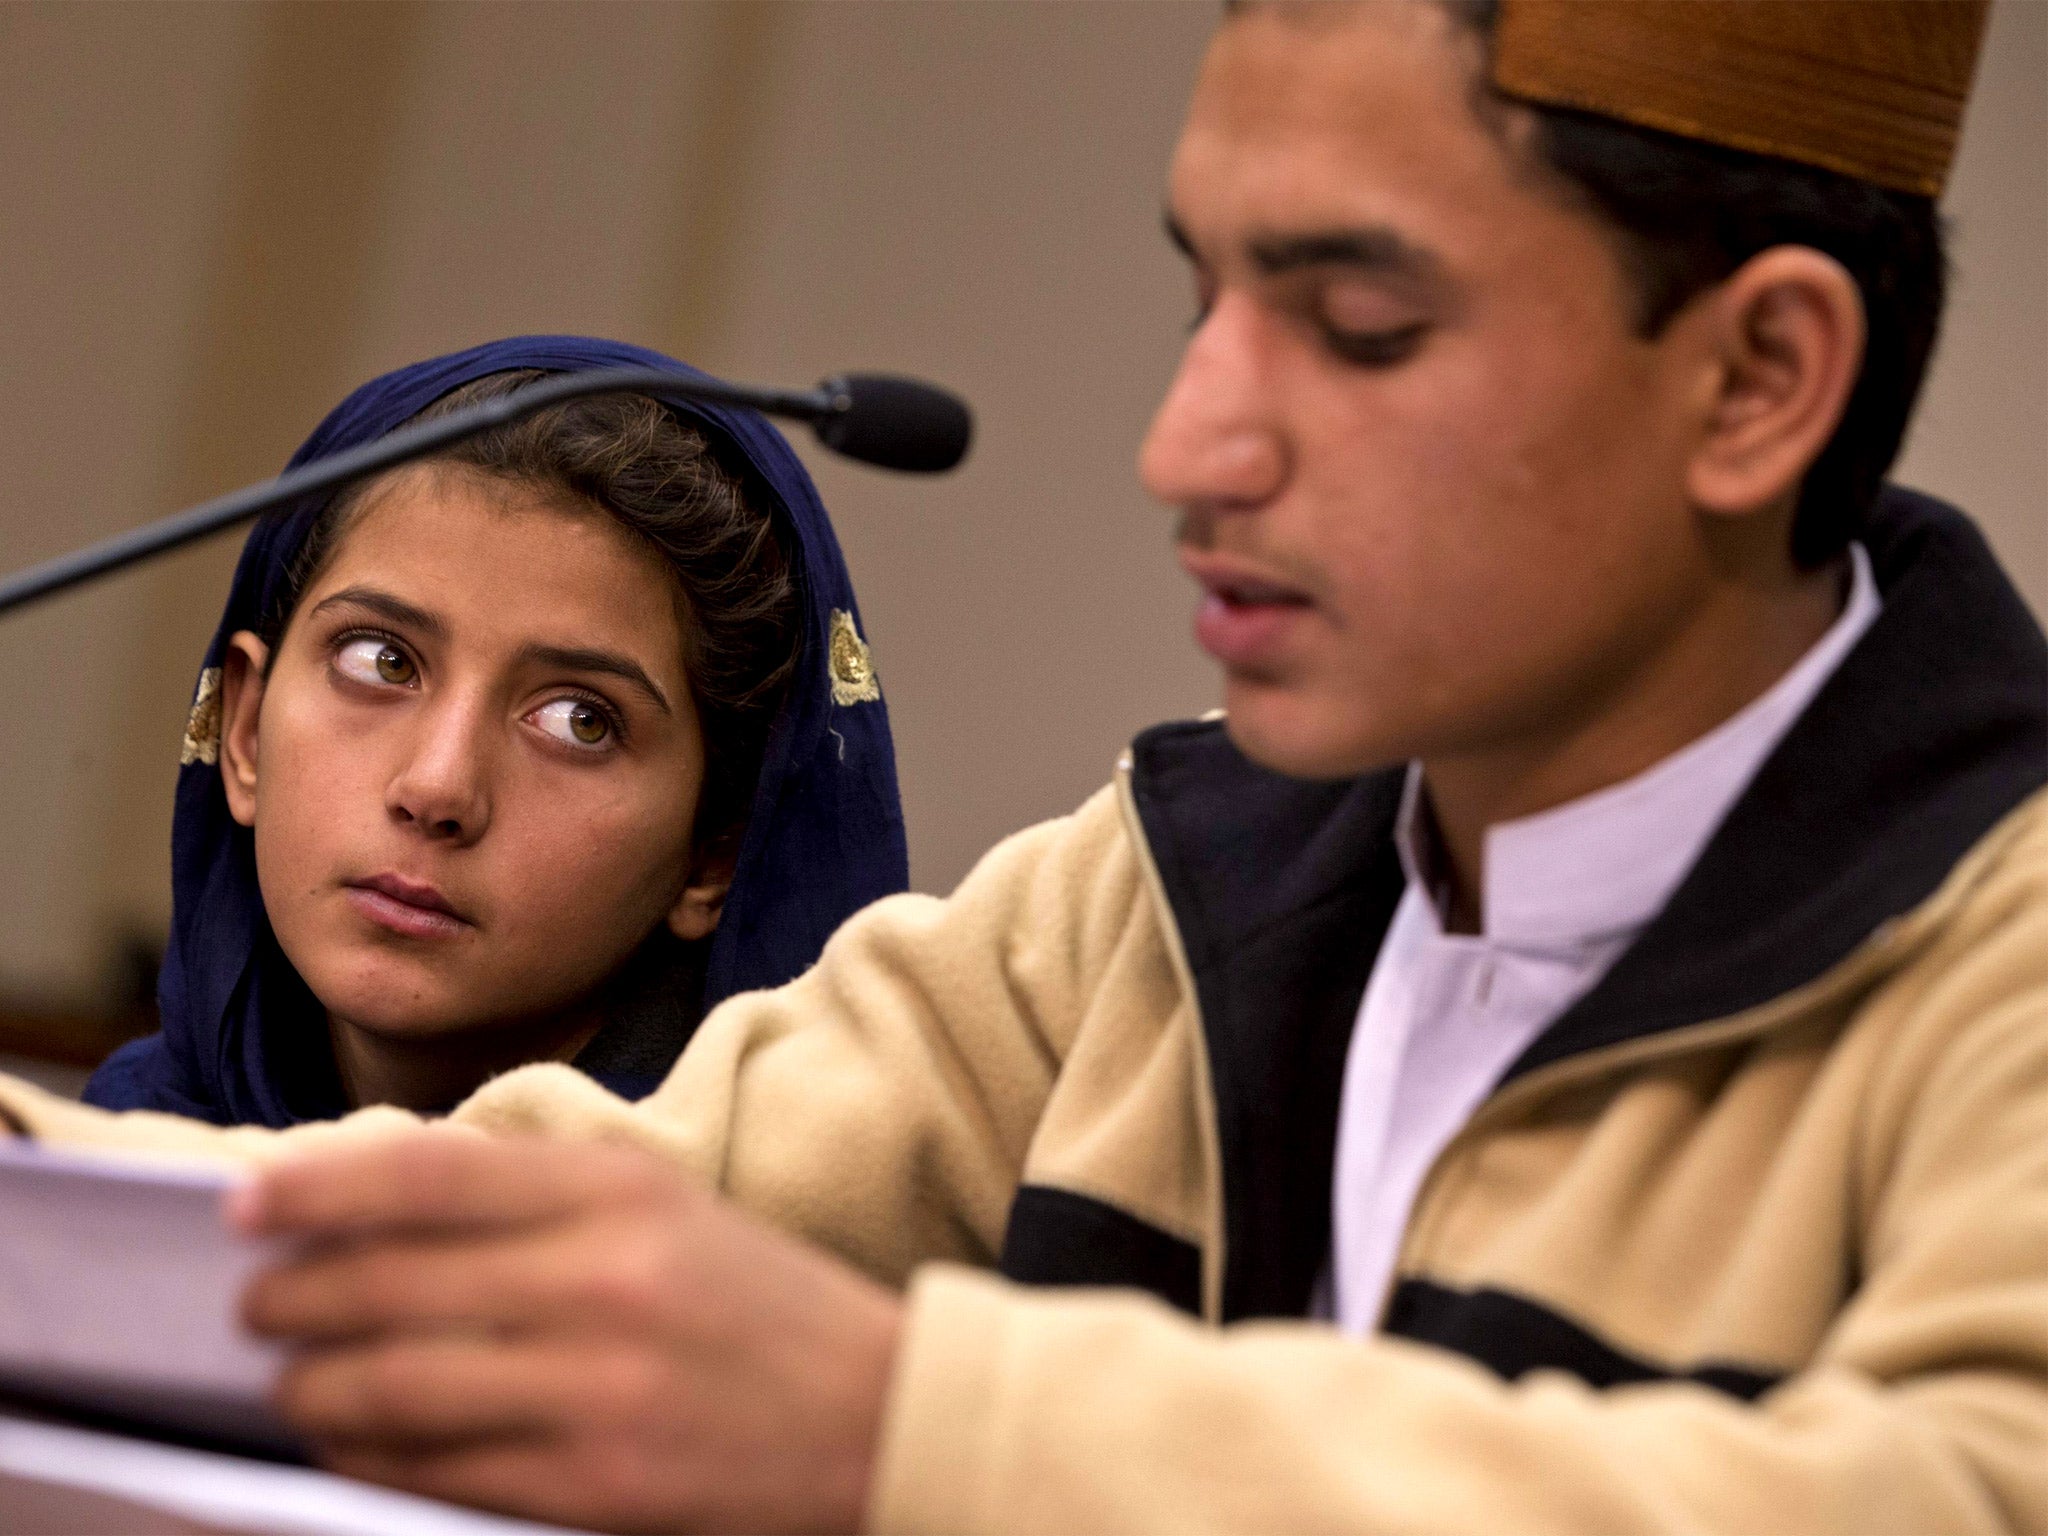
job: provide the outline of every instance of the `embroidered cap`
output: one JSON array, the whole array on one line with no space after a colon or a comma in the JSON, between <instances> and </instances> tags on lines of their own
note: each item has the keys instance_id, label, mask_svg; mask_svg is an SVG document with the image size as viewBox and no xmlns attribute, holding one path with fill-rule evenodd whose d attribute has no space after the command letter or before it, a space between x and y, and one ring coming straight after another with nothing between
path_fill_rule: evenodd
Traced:
<instances>
[{"instance_id":1,"label":"embroidered cap","mask_svg":"<svg viewBox=\"0 0 2048 1536\"><path fill-rule=\"evenodd\" d=\"M1951 165L1988 10L1988 0L1502 0L1494 41L1491 82L1503 95L1543 105L1576 109L1747 152L1806 163L1908 193L1939 196Z\"/></svg>"}]
</instances>

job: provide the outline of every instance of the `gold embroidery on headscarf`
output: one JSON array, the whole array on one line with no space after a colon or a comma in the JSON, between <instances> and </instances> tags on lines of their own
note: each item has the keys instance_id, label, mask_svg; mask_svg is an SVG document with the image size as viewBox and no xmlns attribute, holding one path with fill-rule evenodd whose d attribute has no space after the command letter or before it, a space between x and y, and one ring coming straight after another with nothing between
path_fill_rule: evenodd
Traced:
<instances>
[{"instance_id":1,"label":"gold embroidery on headscarf","mask_svg":"<svg viewBox=\"0 0 2048 1536\"><path fill-rule=\"evenodd\" d=\"M859 634L851 614L835 609L830 614L829 663L832 695L835 705L846 706L879 700L881 695L871 649Z\"/></svg>"},{"instance_id":2,"label":"gold embroidery on headscarf","mask_svg":"<svg viewBox=\"0 0 2048 1536\"><path fill-rule=\"evenodd\" d=\"M181 745L180 766L198 763L209 765L217 764L223 702L220 694L221 668L205 668L201 674Z\"/></svg>"}]
</instances>

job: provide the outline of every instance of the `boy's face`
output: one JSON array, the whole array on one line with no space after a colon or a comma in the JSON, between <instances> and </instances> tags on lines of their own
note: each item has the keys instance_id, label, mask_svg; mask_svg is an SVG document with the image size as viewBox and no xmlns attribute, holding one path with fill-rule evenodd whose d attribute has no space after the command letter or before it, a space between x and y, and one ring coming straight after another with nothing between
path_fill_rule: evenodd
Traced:
<instances>
[{"instance_id":1,"label":"boy's face","mask_svg":"<svg viewBox=\"0 0 2048 1536\"><path fill-rule=\"evenodd\" d=\"M1593 718L1647 648L1661 642L1703 579L1701 545L1682 485L1700 384L1666 343L1633 332L1631 293L1600 228L1540 184L1533 168L1482 123L1475 107L1477 48L1436 5L1395 0L1379 5L1253 8L1226 21L1209 53L1171 169L1168 215L1195 268L1202 312L1140 457L1148 489L1183 510L1182 560L1203 587L1196 636L1224 666L1232 737L1257 761L1300 776L1339 776L1398 761L1517 751L1521 739Z\"/></svg>"},{"instance_id":2,"label":"boy's face","mask_svg":"<svg viewBox=\"0 0 2048 1536\"><path fill-rule=\"evenodd\" d=\"M232 809L253 828L261 893L282 949L329 1012L373 1033L416 1038L548 1017L583 997L677 910L690 882L692 824L704 775L704 745L683 665L680 618L665 564L600 513L561 511L520 487L430 465L378 486L300 602L260 687L252 744L235 727L249 712L231 707L223 761Z\"/></svg>"}]
</instances>

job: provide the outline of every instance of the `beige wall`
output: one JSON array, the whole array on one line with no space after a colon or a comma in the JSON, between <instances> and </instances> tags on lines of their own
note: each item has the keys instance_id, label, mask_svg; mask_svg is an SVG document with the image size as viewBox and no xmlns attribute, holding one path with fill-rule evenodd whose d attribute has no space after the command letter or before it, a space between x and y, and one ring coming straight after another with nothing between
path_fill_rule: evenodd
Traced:
<instances>
[{"instance_id":1,"label":"beige wall","mask_svg":"<svg viewBox=\"0 0 2048 1536\"><path fill-rule=\"evenodd\" d=\"M1214 678L1186 636L1189 601L1165 551L1169 520L1137 491L1131 455L1173 361L1189 305L1184 277L1158 235L1159 180L1187 84L1216 11L1212 4L443 4L0 5L0 451L13 489L0 514L0 564L19 564L273 469L323 409L373 370L517 329L586 329L650 341L736 375L799 383L846 366L919 370L958 386L979 408L981 437L967 470L944 483L895 479L810 455L845 539L896 720L918 884L944 889L995 836L1071 804L1099 782L1132 729L1212 702ZM13 726L0 740L8 876L0 889L0 991L90 1002L116 936L163 924L169 794L184 696L234 551L230 541L0 624L0 667L16 684ZM1952 197L1961 267L1955 315L1904 473L1977 509L2039 606L2048 606L2048 220L2047 5L2002 0Z\"/></svg>"},{"instance_id":2,"label":"beige wall","mask_svg":"<svg viewBox=\"0 0 2048 1536\"><path fill-rule=\"evenodd\" d=\"M816 6L789 14L729 304L705 354L740 375L807 380L848 364L920 371L958 386L977 406L978 440L966 469L943 485L899 480L808 454L848 549L895 723L917 884L945 890L996 837L1075 804L1104 781L1128 736L1151 720L1208 709L1218 694L1210 667L1187 638L1191 603L1168 551L1169 517L1140 493L1133 468L1137 440L1172 368L1192 305L1188 282L1160 234L1161 180L1187 88L1216 11L1201 4Z\"/></svg>"},{"instance_id":3,"label":"beige wall","mask_svg":"<svg viewBox=\"0 0 2048 1536\"><path fill-rule=\"evenodd\" d=\"M1943 205L1951 223L1954 282L1945 333L1896 477L1953 499L1982 521L2006 563L2040 614L2048 614L2048 0L1996 0L1953 178Z\"/></svg>"},{"instance_id":4,"label":"beige wall","mask_svg":"<svg viewBox=\"0 0 2048 1536\"><path fill-rule=\"evenodd\" d=\"M0 510L0 561L12 567L118 530L167 507L166 455L209 242L225 197L234 105L250 63L245 17L219 8L0 6L0 458L7 484ZM106 878L102 830L118 804L123 758L151 752L168 780L176 749L134 740L120 706L141 635L141 611L164 577L124 576L64 602L0 620L0 669L14 696L0 740L0 834L0 987L43 996L91 992L122 922ZM164 877L163 844L135 851Z\"/></svg>"}]
</instances>

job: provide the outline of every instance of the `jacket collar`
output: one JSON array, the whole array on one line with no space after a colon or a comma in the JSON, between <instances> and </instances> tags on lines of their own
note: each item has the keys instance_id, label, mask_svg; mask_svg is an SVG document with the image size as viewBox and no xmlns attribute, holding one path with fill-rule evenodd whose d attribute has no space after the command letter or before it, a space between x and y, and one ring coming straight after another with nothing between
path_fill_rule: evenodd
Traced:
<instances>
[{"instance_id":1,"label":"jacket collar","mask_svg":"<svg viewBox=\"0 0 2048 1536\"><path fill-rule=\"evenodd\" d=\"M1664 909L1596 987L1532 1043L1504 1080L1571 1056L1740 1012L1816 978L1844 958L1878 926L1917 905L1997 821L2048 780L2048 644L1973 525L1959 513L1917 493L1888 488L1863 529L1885 610L1760 769ZM1301 1314L1327 1249L1329 1184L1344 1059L1359 1000L1405 882L1393 835L1405 771L1396 768L1339 784L1293 781L1248 763L1215 722L1155 727L1132 745L1132 796L1194 979L1208 1050L1223 1166L1226 1258L1224 1317Z\"/></svg>"},{"instance_id":2,"label":"jacket collar","mask_svg":"<svg viewBox=\"0 0 2048 1536\"><path fill-rule=\"evenodd\" d=\"M1569 966L1591 982L1664 909L1752 778L1882 611L1868 552L1852 546L1850 596L1833 623L1778 680L1717 726L1637 774L1566 803L1491 826L1485 834L1482 930L1464 941ZM1411 882L1431 895L1432 917L1443 913L1446 862L1433 817L1427 814L1420 764L1412 764L1397 838Z\"/></svg>"},{"instance_id":3,"label":"jacket collar","mask_svg":"<svg viewBox=\"0 0 2048 1536\"><path fill-rule=\"evenodd\" d=\"M1220 724L1206 722L1155 727L1132 744L1131 793L1185 952L1206 1039L1221 1156L1224 1232L1223 1321L1249 1316L1302 1314L1329 1242L1329 1187L1344 1059L1365 979L1406 883L1391 835L1404 781L1401 769L1338 785L1284 780L1251 764L1231 745Z\"/></svg>"},{"instance_id":4,"label":"jacket collar","mask_svg":"<svg viewBox=\"0 0 2048 1536\"><path fill-rule=\"evenodd\" d=\"M2048 644L1972 523L1931 498L1893 489L1879 502L1865 534L1885 609L1757 773L1662 911L1595 989L1552 1025L1509 1070L1507 1079L1583 1052L1744 1011L1816 978L1848 956L1874 929L1926 899L1972 846L2048 778Z\"/></svg>"}]
</instances>

